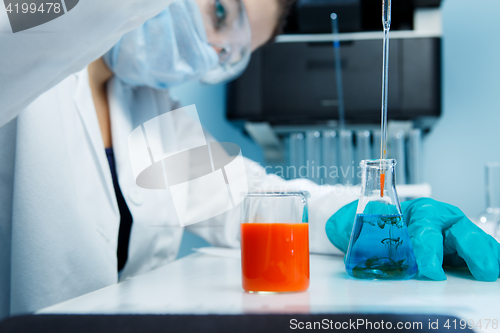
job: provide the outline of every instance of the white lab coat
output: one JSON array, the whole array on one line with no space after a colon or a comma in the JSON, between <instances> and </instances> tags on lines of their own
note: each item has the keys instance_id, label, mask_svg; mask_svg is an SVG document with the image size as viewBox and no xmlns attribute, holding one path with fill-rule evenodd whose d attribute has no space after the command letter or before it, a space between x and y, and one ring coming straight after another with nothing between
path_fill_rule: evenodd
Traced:
<instances>
[{"instance_id":1,"label":"white lab coat","mask_svg":"<svg viewBox=\"0 0 500 333\"><path fill-rule=\"evenodd\" d=\"M116 251L120 217L107 161L85 69L75 74L111 47L120 36L161 11L172 0L85 0L64 16L25 33L11 34L0 33L0 137L0 317L33 311L118 282ZM177 107L167 93L147 88L133 89L114 79L108 84L113 143L119 183L133 218L128 260L120 280L154 269L175 259L183 232L177 223L168 190L144 190L135 184L128 156L127 137L134 128L145 121ZM311 251L325 253L334 252L335 248L328 242L324 230L325 222L336 210L357 197L352 190L349 194L336 188L324 188L318 194L318 187L308 181L286 182L275 176L265 176L264 169L247 162L249 188L253 190L278 185L311 191L310 216ZM238 246L239 210L235 208L217 217L193 226L193 231L218 246ZM0 12L0 29L5 28L7 20L3 8ZM37 34L41 31L57 32Z\"/></svg>"},{"instance_id":2,"label":"white lab coat","mask_svg":"<svg viewBox=\"0 0 500 333\"><path fill-rule=\"evenodd\" d=\"M0 169L0 318L12 313L10 309L33 309L45 303L35 299L31 306L24 307L18 304L18 293L23 292L26 298L35 293L44 294L46 290L29 290L37 286L23 285L25 281L18 281L15 272L20 261L11 260L11 256L22 256L16 246L11 246L16 234L23 232L13 221L19 219L23 220L28 212L23 205L22 195L14 196L22 190L42 190L38 195L45 196L50 201L49 187L44 186L43 180L57 170L51 167L45 170L40 166L36 172L45 174L38 179L42 184L22 184L20 166L26 163L19 161L25 158L30 159L37 151L31 150L29 142L21 138L26 136L30 129L21 118L4 126L39 96L60 82L71 74L81 70L112 47L124 33L132 30L159 13L174 0L86 0L79 2L75 8L55 20L19 33L12 33L5 6L0 6ZM46 247L53 246L56 250L60 242L53 233L54 240L50 246L50 238L45 240ZM55 222L63 220L64 212L51 212L60 217ZM55 149L51 153L62 156L65 152ZM35 265L29 268L35 277L37 273ZM26 237L21 243L31 243L34 240ZM20 289L11 288L11 280L13 285L18 285ZM64 235L69 240L73 240L70 235ZM78 235L73 235L77 245ZM94 285L96 287L103 286L101 282ZM61 192L62 197L70 194ZM49 295L47 299L57 299ZM73 163L69 160L61 163ZM66 217L70 222L73 217ZM30 266L28 261L23 265Z\"/></svg>"}]
</instances>

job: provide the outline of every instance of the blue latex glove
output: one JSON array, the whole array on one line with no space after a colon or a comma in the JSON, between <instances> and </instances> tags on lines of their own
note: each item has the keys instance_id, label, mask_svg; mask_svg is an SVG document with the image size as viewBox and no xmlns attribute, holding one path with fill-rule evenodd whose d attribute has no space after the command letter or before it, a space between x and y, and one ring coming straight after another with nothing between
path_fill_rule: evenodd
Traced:
<instances>
[{"instance_id":1,"label":"blue latex glove","mask_svg":"<svg viewBox=\"0 0 500 333\"><path fill-rule=\"evenodd\" d=\"M491 236L484 232L467 218L457 207L427 198L422 198L401 203L402 212L407 225L418 267L418 274L434 280L445 280L446 276L442 267L443 263L449 266L462 266L466 264L474 277L481 281L496 281L499 276L500 268L500 244ZM326 225L326 232L329 239L334 245L346 254L357 208L358 201L354 201L342 208L329 219Z\"/></svg>"}]
</instances>

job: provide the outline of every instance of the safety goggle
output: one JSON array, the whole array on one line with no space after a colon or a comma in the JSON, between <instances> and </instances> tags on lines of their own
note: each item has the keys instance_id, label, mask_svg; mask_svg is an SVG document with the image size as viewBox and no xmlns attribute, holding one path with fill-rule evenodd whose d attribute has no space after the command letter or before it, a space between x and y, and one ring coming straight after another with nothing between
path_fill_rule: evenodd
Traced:
<instances>
[{"instance_id":1,"label":"safety goggle","mask_svg":"<svg viewBox=\"0 0 500 333\"><path fill-rule=\"evenodd\" d=\"M251 29L244 3L240 0L214 0L210 3L211 13L202 10L202 13L209 43L216 51L219 57L219 62L217 66L202 77L201 81L210 84L215 84L228 81L240 75L245 69L250 61L251 51Z\"/></svg>"}]
</instances>

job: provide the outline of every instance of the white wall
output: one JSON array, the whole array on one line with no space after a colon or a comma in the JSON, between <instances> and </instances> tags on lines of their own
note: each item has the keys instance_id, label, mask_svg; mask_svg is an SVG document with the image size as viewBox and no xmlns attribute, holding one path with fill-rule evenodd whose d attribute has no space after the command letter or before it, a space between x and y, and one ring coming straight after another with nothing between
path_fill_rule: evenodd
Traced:
<instances>
[{"instance_id":1,"label":"white wall","mask_svg":"<svg viewBox=\"0 0 500 333\"><path fill-rule=\"evenodd\" d=\"M444 28L443 49L443 116L424 141L424 177L433 186L433 198L459 206L470 217L477 216L485 207L484 164L491 161L500 161L500 19L500 0L445 0L442 7Z\"/></svg>"}]
</instances>

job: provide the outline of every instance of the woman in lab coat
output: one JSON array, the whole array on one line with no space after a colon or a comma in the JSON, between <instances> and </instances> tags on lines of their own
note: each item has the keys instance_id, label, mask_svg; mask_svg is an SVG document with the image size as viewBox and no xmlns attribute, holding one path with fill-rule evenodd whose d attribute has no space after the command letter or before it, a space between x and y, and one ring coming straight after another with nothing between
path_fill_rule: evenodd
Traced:
<instances>
[{"instance_id":1,"label":"woman in lab coat","mask_svg":"<svg viewBox=\"0 0 500 333\"><path fill-rule=\"evenodd\" d=\"M211 36L210 23L217 27L224 9L199 0L198 16L213 8L205 28L211 47L203 48L203 34L193 21L179 19L188 12L196 11L190 1L178 1L162 12L169 0L144 1L134 0L107 1L86 0L60 18L33 29L31 34L0 35L3 61L9 65L0 68L0 199L0 317L33 311L81 295L166 264L176 258L183 231L179 226L169 192L165 190L146 190L137 186L131 168L127 143L128 136L138 125L180 106L168 96L169 84L200 78L210 82L236 74L245 60L244 53L233 59L235 47L227 48L217 34ZM274 187L311 191L310 216L311 252L335 253L324 232L326 222L339 208L355 199L355 193L346 189L341 193L327 187L321 188L306 180L287 182L275 176L267 176L263 168L246 160L246 167L250 190ZM250 49L255 49L271 37L282 9L279 1L245 0L252 35ZM239 213L237 208L191 227L192 231L218 246L238 246ZM230 61L230 65L206 75L215 54L219 56L215 61ZM161 40L147 44L148 32L157 28L165 33L153 34ZM118 237L129 214L130 237ZM120 36L143 23L147 18L148 23L127 34L116 44ZM138 45L157 45L158 50L137 48ZM155 24L164 19L172 25L167 28ZM164 61L156 57L166 55L179 61ZM125 239L126 251L120 251L119 239ZM0 16L0 23L6 23L5 16ZM122 254L123 269L118 260ZM48 30L57 34L39 33Z\"/></svg>"},{"instance_id":2,"label":"woman in lab coat","mask_svg":"<svg viewBox=\"0 0 500 333\"><path fill-rule=\"evenodd\" d=\"M22 52L8 49L5 56L10 66L2 68L0 100L0 195L2 206L0 217L0 317L33 311L81 295L166 264L176 258L183 231L179 226L167 191L142 189L137 186L132 173L128 154L127 139L132 130L144 122L170 110L180 108L169 96L168 91L130 84L112 75L102 59L54 84L89 60L105 53L123 32L159 12L169 1L148 2L147 7L137 10L140 1L116 1L118 13L111 9L114 2L93 2L93 9L86 0L60 18L34 30L55 29L61 41L48 34L38 34L44 43L34 38L37 34L21 34L1 37L9 47L22 47ZM311 249L320 252L332 252L336 250L328 241L324 232L325 222L337 209L355 198L339 194L333 204L326 192L311 199ZM234 209L215 218L192 227L192 231L202 236L216 246L239 246L239 211ZM256 49L271 37L281 10L277 3L246 1L252 31L251 48ZM118 273L117 252L121 216L120 201L125 202L133 221L125 267ZM252 190L283 182L280 178L266 175L262 167L247 162L248 180ZM91 14L108 20L97 28L84 21ZM305 180L286 185L290 188L313 189L313 184ZM105 149L112 147L115 170L110 166ZM180 12L173 15L178 20L188 1L176 3ZM123 63L119 62L113 67L119 74ZM188 73L180 81L193 78L193 73ZM67 23L72 34L64 33ZM71 38L77 38L80 42L70 43ZM115 192L114 179L120 185Z\"/></svg>"}]
</instances>

